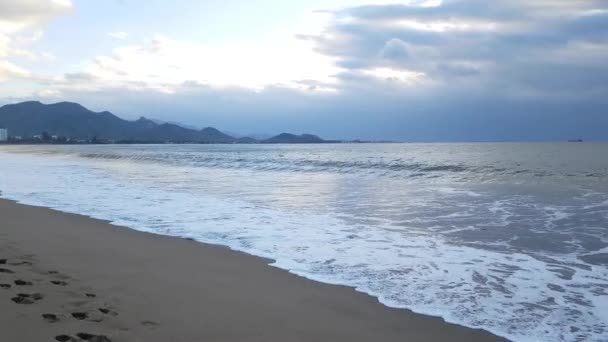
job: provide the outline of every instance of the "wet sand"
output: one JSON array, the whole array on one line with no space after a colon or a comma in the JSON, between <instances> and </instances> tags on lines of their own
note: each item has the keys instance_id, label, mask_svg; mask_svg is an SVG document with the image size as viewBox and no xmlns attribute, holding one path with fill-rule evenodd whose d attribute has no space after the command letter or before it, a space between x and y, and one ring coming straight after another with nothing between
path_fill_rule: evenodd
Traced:
<instances>
[{"instance_id":1,"label":"wet sand","mask_svg":"<svg viewBox=\"0 0 608 342\"><path fill-rule=\"evenodd\" d=\"M505 341L487 332L449 324L440 319L385 307L374 298L345 287L318 283L269 266L269 261L230 250L224 247L139 232L86 217L0 200L0 341L95 341L99 342L156 341L192 342L213 341L350 341Z\"/></svg>"}]
</instances>

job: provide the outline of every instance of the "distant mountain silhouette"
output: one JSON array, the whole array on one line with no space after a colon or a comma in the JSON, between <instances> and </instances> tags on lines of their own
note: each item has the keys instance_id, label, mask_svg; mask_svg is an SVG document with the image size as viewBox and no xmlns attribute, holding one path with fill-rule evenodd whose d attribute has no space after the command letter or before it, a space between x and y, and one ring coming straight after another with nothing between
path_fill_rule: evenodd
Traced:
<instances>
[{"instance_id":1,"label":"distant mountain silhouette","mask_svg":"<svg viewBox=\"0 0 608 342\"><path fill-rule=\"evenodd\" d=\"M284 133L265 140L258 140L248 137L236 138L224 133L213 127L208 127L201 130L186 128L174 123L162 123L142 117L134 121L128 121L120 118L109 112L93 112L77 103L63 102L48 105L35 101L30 101L7 105L0 107L0 127L8 129L11 136L20 136L24 138L30 138L45 132L49 135L53 135L71 138L105 141L140 142L168 142L225 143L317 143L325 141L317 136L307 134L299 135Z\"/></svg>"},{"instance_id":2,"label":"distant mountain silhouette","mask_svg":"<svg viewBox=\"0 0 608 342\"><path fill-rule=\"evenodd\" d=\"M309 134L296 135L288 133L282 133L278 135L268 139L261 141L264 143L285 143L289 144L302 143L322 143L326 141L315 135Z\"/></svg>"}]
</instances>

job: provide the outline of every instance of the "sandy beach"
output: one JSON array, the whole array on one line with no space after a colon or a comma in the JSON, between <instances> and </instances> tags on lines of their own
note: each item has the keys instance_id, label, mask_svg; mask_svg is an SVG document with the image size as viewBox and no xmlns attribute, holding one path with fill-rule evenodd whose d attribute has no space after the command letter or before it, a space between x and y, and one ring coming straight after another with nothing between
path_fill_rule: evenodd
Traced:
<instances>
[{"instance_id":1,"label":"sandy beach","mask_svg":"<svg viewBox=\"0 0 608 342\"><path fill-rule=\"evenodd\" d=\"M224 247L139 232L86 217L0 200L0 302L0 333L2 341L182 341L186 342L207 341L499 341L504 340L486 332L449 324L440 319L385 307L374 298L345 287L321 284L267 265L269 261L230 250Z\"/></svg>"}]
</instances>

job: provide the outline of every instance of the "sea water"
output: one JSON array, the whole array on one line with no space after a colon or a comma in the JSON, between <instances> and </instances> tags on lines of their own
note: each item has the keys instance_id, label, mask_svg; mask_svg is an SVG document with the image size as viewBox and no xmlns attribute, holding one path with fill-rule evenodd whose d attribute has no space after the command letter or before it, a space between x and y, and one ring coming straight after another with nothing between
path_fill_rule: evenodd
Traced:
<instances>
[{"instance_id":1,"label":"sea water","mask_svg":"<svg viewBox=\"0 0 608 342\"><path fill-rule=\"evenodd\" d=\"M134 229L229 246L234 249L275 260L273 265L321 282L348 285L376 297L385 305L441 317L456 324L484 329L516 341L608 341L608 144L338 144L316 145L194 145L0 146L0 190L5 198L108 220Z\"/></svg>"}]
</instances>

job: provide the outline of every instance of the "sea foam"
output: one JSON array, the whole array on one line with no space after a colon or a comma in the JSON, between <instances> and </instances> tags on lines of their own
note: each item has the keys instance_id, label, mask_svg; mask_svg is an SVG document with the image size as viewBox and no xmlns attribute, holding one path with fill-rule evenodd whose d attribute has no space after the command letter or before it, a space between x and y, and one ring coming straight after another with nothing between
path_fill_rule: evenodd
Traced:
<instances>
[{"instance_id":1,"label":"sea foam","mask_svg":"<svg viewBox=\"0 0 608 342\"><path fill-rule=\"evenodd\" d=\"M392 180L377 181L373 186L385 191L373 191L361 182L372 182L374 178L327 173L306 176L286 170L242 170L238 168L218 172L217 167L209 168L151 162L145 158L86 158L71 154L32 155L0 152L2 167L0 186L2 196L25 203L86 215L145 232L195 239L202 242L225 245L233 249L274 260L272 265L317 281L350 286L376 297L387 306L410 309L416 312L441 317L450 322L487 330L515 341L603 341L608 334L608 268L600 265L589 265L577 258L579 249L588 248L584 239L573 235L558 243L570 246L570 252L552 252L552 244L530 251L525 241L558 225L568 234L568 220L582 215L590 221L607 213L602 193L592 203L561 205L540 203L520 192L498 196L493 191L451 186L447 183L429 188L391 191ZM525 221L539 231L523 234L514 229ZM512 228L511 238L521 242L503 239L499 233ZM346 189L339 202L325 200ZM393 197L398 193L413 197L404 202ZM315 203L311 193L318 194L325 204Z\"/></svg>"}]
</instances>

